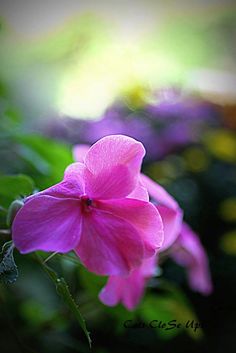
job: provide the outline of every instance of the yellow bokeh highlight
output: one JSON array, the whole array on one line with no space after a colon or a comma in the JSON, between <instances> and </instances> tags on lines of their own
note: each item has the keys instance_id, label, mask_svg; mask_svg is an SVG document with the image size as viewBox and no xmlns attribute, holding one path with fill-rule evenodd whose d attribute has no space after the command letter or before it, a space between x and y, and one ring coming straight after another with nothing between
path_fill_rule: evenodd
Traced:
<instances>
[{"instance_id":1,"label":"yellow bokeh highlight","mask_svg":"<svg viewBox=\"0 0 236 353\"><path fill-rule=\"evenodd\" d=\"M190 170L192 172L201 172L207 169L207 168L209 164L209 160L206 154L201 148L195 147L190 147L192 148L188 148L183 154L183 155L185 162L186 169Z\"/></svg>"},{"instance_id":2,"label":"yellow bokeh highlight","mask_svg":"<svg viewBox=\"0 0 236 353\"><path fill-rule=\"evenodd\" d=\"M153 163L147 168L147 172L150 177L155 180L162 183L162 184L166 184L177 176L177 172L175 166L171 163L167 161L163 160L165 161L161 161Z\"/></svg>"},{"instance_id":3,"label":"yellow bokeh highlight","mask_svg":"<svg viewBox=\"0 0 236 353\"><path fill-rule=\"evenodd\" d=\"M127 86L124 90L124 92L121 92L121 97L129 108L134 110L142 108L150 99L151 101L152 93L149 87L143 85L143 86L138 83L137 84L133 83L129 86L127 84Z\"/></svg>"},{"instance_id":4,"label":"yellow bokeh highlight","mask_svg":"<svg viewBox=\"0 0 236 353\"><path fill-rule=\"evenodd\" d=\"M204 137L204 142L207 147L212 154L216 157L225 161L233 163L236 162L236 136L234 132L222 129L218 129L220 130L215 130L207 133Z\"/></svg>"},{"instance_id":5,"label":"yellow bokeh highlight","mask_svg":"<svg viewBox=\"0 0 236 353\"><path fill-rule=\"evenodd\" d=\"M236 221L236 197L232 197L225 200L221 203L219 210L219 212L221 216L225 221L229 221L232 222Z\"/></svg>"},{"instance_id":6,"label":"yellow bokeh highlight","mask_svg":"<svg viewBox=\"0 0 236 353\"><path fill-rule=\"evenodd\" d=\"M226 233L222 236L221 243L221 248L227 253L231 255L236 255L236 230L233 230L233 231Z\"/></svg>"}]
</instances>

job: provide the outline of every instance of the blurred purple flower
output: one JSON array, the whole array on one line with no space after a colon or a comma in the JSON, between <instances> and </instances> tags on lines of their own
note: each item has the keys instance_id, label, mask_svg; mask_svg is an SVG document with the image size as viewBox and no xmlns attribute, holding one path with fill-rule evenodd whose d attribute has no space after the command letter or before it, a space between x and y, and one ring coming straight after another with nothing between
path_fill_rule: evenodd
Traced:
<instances>
[{"instance_id":1,"label":"blurred purple flower","mask_svg":"<svg viewBox=\"0 0 236 353\"><path fill-rule=\"evenodd\" d=\"M180 119L193 121L194 120L210 121L214 122L216 115L216 109L213 104L196 97L184 95L178 90L170 89L160 90L160 91L155 94L156 102L147 105L146 108L147 112L149 112L152 118L160 120L173 119L182 120Z\"/></svg>"},{"instance_id":2,"label":"blurred purple flower","mask_svg":"<svg viewBox=\"0 0 236 353\"><path fill-rule=\"evenodd\" d=\"M114 106L107 110L107 111L101 120L93 122L89 121L82 124L80 132L80 139L86 143L91 144L103 137L107 135L114 134L123 134L134 138L142 142L145 146L147 153L148 158L154 158L158 156L158 144L157 135L152 126L151 122L140 114L131 112L119 106Z\"/></svg>"},{"instance_id":3,"label":"blurred purple flower","mask_svg":"<svg viewBox=\"0 0 236 353\"><path fill-rule=\"evenodd\" d=\"M69 141L74 144L83 143L91 145L102 137L113 134L123 134L134 138L142 142L145 147L147 152L146 159L153 160L159 159L172 152L191 143L197 143L200 139L204 130L217 125L219 121L219 112L214 105L199 98L186 96L175 90L164 90L158 92L153 103L145 106L137 111L133 111L128 107L120 103L115 104L108 109L99 121L89 121L67 118L49 123L46 129L46 134Z\"/></svg>"}]
</instances>

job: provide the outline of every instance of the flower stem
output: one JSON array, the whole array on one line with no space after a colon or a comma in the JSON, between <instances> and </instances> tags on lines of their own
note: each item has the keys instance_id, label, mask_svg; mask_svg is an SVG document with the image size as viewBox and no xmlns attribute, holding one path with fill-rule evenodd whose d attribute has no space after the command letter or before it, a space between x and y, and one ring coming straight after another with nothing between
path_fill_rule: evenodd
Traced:
<instances>
[{"instance_id":1,"label":"flower stem","mask_svg":"<svg viewBox=\"0 0 236 353\"><path fill-rule=\"evenodd\" d=\"M44 265L46 263L51 259L57 254L58 254L58 252L54 252L48 256L43 262Z\"/></svg>"}]
</instances>

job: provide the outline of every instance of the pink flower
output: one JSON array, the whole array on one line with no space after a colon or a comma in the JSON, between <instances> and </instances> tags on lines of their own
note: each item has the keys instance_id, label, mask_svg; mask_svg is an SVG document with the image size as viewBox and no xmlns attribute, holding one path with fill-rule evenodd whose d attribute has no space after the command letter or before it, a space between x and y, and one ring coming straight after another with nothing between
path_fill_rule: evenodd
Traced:
<instances>
[{"instance_id":1,"label":"pink flower","mask_svg":"<svg viewBox=\"0 0 236 353\"><path fill-rule=\"evenodd\" d=\"M14 221L12 230L14 243L21 253L28 253L36 250L53 251L64 253L74 250L78 255L85 266L91 271L101 275L126 275L132 270L140 265L144 259L153 256L163 243L163 227L161 218L156 208L147 201L146 191L139 183L140 168L145 151L142 144L131 138L120 135L106 136L89 148L83 157L84 163L74 163L66 169L63 181L45 190L27 198L24 205L17 214Z\"/></svg>"},{"instance_id":2,"label":"pink flower","mask_svg":"<svg viewBox=\"0 0 236 353\"><path fill-rule=\"evenodd\" d=\"M161 249L163 251L170 247L174 242L177 238L180 232L182 224L183 214L181 209L178 204L170 194L168 194L166 190L147 176L143 174L141 174L139 179L139 183L135 190L136 194L137 190L139 198L148 201L150 196L152 199L158 210L163 222L164 232L164 240ZM79 162L84 160L84 158L89 148L89 145L80 144L75 146L73 150L74 159ZM130 196L135 195L134 193Z\"/></svg>"},{"instance_id":3,"label":"pink flower","mask_svg":"<svg viewBox=\"0 0 236 353\"><path fill-rule=\"evenodd\" d=\"M176 262L182 266L186 267L187 271L188 281L191 288L196 291L200 292L205 295L209 295L213 289L209 268L207 255L201 243L199 238L186 223L183 223L181 232L178 238L173 246L171 256Z\"/></svg>"},{"instance_id":4,"label":"pink flower","mask_svg":"<svg viewBox=\"0 0 236 353\"><path fill-rule=\"evenodd\" d=\"M154 275L156 270L156 256L155 256L148 259L144 260L142 265L138 268L134 269L129 275L125 277L119 276L110 276L105 286L102 290L99 295L100 300L105 304L109 306L114 306L118 304L118 303L122 303L127 309L132 310L137 306L142 297L144 293L145 287L148 279Z\"/></svg>"},{"instance_id":5,"label":"pink flower","mask_svg":"<svg viewBox=\"0 0 236 353\"><path fill-rule=\"evenodd\" d=\"M147 190L150 196L153 200L161 216L163 222L164 232L164 241L160 250L163 251L170 247L176 240L180 232L182 224L183 214L181 209L178 204L171 195L169 195L165 189L145 175L141 175L141 181L143 185Z\"/></svg>"}]
</instances>

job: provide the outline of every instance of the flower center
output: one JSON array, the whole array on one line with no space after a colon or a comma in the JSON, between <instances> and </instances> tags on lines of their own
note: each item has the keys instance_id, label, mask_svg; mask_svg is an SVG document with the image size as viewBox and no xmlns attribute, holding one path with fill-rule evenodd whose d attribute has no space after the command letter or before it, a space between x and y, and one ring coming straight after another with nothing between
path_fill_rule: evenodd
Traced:
<instances>
[{"instance_id":1,"label":"flower center","mask_svg":"<svg viewBox=\"0 0 236 353\"><path fill-rule=\"evenodd\" d=\"M82 212L89 212L91 211L91 207L93 204L93 200L88 197L87 195L83 195L81 198L81 206Z\"/></svg>"}]
</instances>

